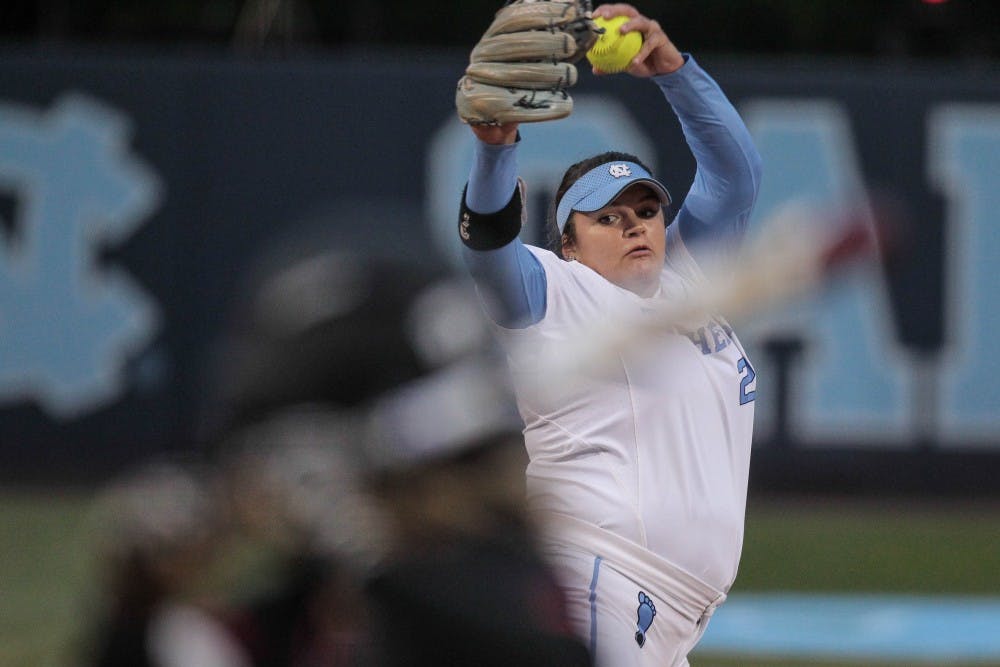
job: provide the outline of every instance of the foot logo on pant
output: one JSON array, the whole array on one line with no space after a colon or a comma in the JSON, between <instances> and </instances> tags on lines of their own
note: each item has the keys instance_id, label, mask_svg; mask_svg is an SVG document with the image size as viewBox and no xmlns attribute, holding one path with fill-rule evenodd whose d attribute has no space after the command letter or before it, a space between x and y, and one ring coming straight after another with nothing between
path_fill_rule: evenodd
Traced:
<instances>
[{"instance_id":1,"label":"foot logo on pant","mask_svg":"<svg viewBox=\"0 0 1000 667\"><path fill-rule=\"evenodd\" d=\"M651 598L641 590L638 595L639 604L637 610L637 631L635 634L635 639L639 647L643 647L646 640L646 633L651 625L656 614L655 606Z\"/></svg>"}]
</instances>

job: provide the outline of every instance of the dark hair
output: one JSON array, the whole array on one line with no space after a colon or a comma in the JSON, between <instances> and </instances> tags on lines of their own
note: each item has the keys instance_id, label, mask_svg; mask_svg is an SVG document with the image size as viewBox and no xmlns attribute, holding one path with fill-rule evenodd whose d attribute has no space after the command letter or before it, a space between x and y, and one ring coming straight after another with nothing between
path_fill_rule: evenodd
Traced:
<instances>
[{"instance_id":1,"label":"dark hair","mask_svg":"<svg viewBox=\"0 0 1000 667\"><path fill-rule=\"evenodd\" d=\"M637 163L651 173L653 172L637 157L631 154L617 151L607 151L582 160L570 166L564 174L548 213L546 220L547 240L548 248L558 256L562 258L562 238L565 233L571 240L575 240L575 230L573 220L568 220L563 232L559 231L556 215L559 203L569 188L581 177L589 171L602 164L610 162L627 161Z\"/></svg>"}]
</instances>

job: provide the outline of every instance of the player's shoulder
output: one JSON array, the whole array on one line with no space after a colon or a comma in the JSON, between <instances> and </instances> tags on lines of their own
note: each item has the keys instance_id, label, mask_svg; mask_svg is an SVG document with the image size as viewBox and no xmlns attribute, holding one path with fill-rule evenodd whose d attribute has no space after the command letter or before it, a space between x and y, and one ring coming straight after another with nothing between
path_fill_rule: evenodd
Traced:
<instances>
[{"instance_id":1,"label":"player's shoulder","mask_svg":"<svg viewBox=\"0 0 1000 667\"><path fill-rule=\"evenodd\" d=\"M560 257L552 251L547 249L530 245L525 246L538 261L546 275L547 284L551 287L561 287L565 282L573 283L578 281L573 277L579 274L577 262L568 261Z\"/></svg>"},{"instance_id":2,"label":"player's shoulder","mask_svg":"<svg viewBox=\"0 0 1000 667\"><path fill-rule=\"evenodd\" d=\"M546 279L546 315L540 324L552 326L560 326L575 322L591 322L624 303L638 298L626 290L615 285L591 268L578 261L567 261L549 250L529 247L545 271Z\"/></svg>"},{"instance_id":3,"label":"player's shoulder","mask_svg":"<svg viewBox=\"0 0 1000 667\"><path fill-rule=\"evenodd\" d=\"M525 244L525 248L529 250L539 261L544 266L552 265L555 266L559 263L566 263L564 259L559 258L555 253L548 249L528 244Z\"/></svg>"},{"instance_id":4,"label":"player's shoulder","mask_svg":"<svg viewBox=\"0 0 1000 667\"><path fill-rule=\"evenodd\" d=\"M592 283L598 285L602 282L608 281L588 267L576 261L568 261L560 257L550 250L543 248L527 245L528 249L538 260L544 269L549 280L566 281L586 287Z\"/></svg>"}]
</instances>

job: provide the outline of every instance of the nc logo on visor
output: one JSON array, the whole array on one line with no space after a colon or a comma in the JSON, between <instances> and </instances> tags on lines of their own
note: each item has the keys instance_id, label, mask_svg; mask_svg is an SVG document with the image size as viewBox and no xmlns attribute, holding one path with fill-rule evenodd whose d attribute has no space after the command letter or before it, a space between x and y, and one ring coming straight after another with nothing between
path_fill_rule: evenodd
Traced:
<instances>
[{"instance_id":1,"label":"nc logo on visor","mask_svg":"<svg viewBox=\"0 0 1000 667\"><path fill-rule=\"evenodd\" d=\"M628 165L624 164L614 164L609 167L609 171L610 175L617 179L618 178L630 176L633 175Z\"/></svg>"}]
</instances>

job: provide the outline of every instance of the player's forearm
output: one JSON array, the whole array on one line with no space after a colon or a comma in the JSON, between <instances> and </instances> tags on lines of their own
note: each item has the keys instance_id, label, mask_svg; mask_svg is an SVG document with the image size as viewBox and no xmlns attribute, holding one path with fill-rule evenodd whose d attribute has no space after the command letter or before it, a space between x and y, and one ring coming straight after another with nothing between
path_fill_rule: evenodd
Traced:
<instances>
[{"instance_id":1,"label":"player's forearm","mask_svg":"<svg viewBox=\"0 0 1000 667\"><path fill-rule=\"evenodd\" d=\"M697 163L697 170L693 184L684 205L696 219L708 225L731 223L740 218L745 220L756 199L762 171L761 161L748 130L736 110L714 80L688 55L686 64L675 72L654 78L679 118L685 137Z\"/></svg>"},{"instance_id":2,"label":"player's forearm","mask_svg":"<svg viewBox=\"0 0 1000 667\"><path fill-rule=\"evenodd\" d=\"M489 214L500 210L508 203L517 184L517 144L493 145L476 139L475 143L473 164L471 169L466 196L466 202L469 208L476 213Z\"/></svg>"},{"instance_id":3,"label":"player's forearm","mask_svg":"<svg viewBox=\"0 0 1000 667\"><path fill-rule=\"evenodd\" d=\"M463 243L463 258L478 287L489 295L485 300L487 310L494 321L507 328L519 328L535 323L545 315L545 276L539 262L523 245L517 237L521 225L523 202L517 178L516 144L494 145L477 140L473 164L463 206L459 232Z\"/></svg>"}]
</instances>

